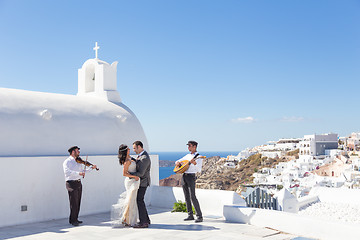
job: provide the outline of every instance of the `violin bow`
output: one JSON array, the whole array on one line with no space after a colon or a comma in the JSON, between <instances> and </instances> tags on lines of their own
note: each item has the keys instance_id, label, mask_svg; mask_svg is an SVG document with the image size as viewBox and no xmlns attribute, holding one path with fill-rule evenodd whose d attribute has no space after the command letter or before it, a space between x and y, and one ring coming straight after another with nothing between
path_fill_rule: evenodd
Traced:
<instances>
[{"instance_id":1,"label":"violin bow","mask_svg":"<svg viewBox=\"0 0 360 240\"><path fill-rule=\"evenodd\" d=\"M88 156L86 156L86 160L84 166L84 172L83 179L85 177L86 167Z\"/></svg>"}]
</instances>

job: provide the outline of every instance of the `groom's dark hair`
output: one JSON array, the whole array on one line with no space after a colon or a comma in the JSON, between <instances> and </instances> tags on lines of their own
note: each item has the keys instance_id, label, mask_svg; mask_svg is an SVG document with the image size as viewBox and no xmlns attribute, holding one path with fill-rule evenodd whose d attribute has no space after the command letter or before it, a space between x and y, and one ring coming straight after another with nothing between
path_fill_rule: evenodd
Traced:
<instances>
[{"instance_id":1,"label":"groom's dark hair","mask_svg":"<svg viewBox=\"0 0 360 240\"><path fill-rule=\"evenodd\" d=\"M143 143L140 141L136 141L132 144L134 144L137 146L141 146L139 147L143 148Z\"/></svg>"}]
</instances>

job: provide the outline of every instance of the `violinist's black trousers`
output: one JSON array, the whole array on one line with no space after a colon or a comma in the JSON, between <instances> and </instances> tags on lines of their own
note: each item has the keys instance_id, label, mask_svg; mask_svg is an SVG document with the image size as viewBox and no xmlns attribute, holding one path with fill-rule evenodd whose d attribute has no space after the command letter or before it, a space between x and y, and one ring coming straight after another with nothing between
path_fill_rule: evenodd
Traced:
<instances>
[{"instance_id":1,"label":"violinist's black trousers","mask_svg":"<svg viewBox=\"0 0 360 240\"><path fill-rule=\"evenodd\" d=\"M70 206L70 211L69 222L70 224L75 223L78 221L78 217L80 209L81 198L82 194L82 187L81 180L68 180L70 181L66 181L66 187L68 191Z\"/></svg>"}]
</instances>

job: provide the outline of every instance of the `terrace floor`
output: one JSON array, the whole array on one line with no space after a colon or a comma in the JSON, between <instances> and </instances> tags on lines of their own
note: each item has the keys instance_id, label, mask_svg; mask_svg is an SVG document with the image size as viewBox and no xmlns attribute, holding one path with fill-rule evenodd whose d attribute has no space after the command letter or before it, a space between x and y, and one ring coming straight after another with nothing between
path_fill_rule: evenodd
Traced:
<instances>
[{"instance_id":1,"label":"terrace floor","mask_svg":"<svg viewBox=\"0 0 360 240\"><path fill-rule=\"evenodd\" d=\"M231 223L225 222L224 218L220 218L209 216L204 216L204 222L200 223L188 222L182 220L187 216L186 213L171 213L170 209L153 208L149 207L148 210L152 223L147 229L122 228L112 228L110 221L110 213L104 213L85 216L79 216L84 223L77 227L68 224L67 219L53 220L45 222L27 224L0 228L0 239L43 240L71 240L99 240L97 239L108 240L122 239L131 240L146 239L167 240L186 239L223 240L227 239L248 240L283 240L287 239L302 240L309 239L281 232L273 229L263 228L245 224Z\"/></svg>"}]
</instances>

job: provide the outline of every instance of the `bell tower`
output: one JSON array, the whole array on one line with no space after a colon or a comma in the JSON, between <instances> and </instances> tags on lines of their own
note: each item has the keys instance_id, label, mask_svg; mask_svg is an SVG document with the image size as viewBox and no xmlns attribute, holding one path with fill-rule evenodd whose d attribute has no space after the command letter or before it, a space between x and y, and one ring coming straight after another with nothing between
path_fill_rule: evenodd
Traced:
<instances>
[{"instance_id":1,"label":"bell tower","mask_svg":"<svg viewBox=\"0 0 360 240\"><path fill-rule=\"evenodd\" d=\"M100 47L96 44L94 48L95 52L95 58L87 60L78 71L78 96L92 96L102 98L107 100L111 102L121 102L120 94L117 90L117 66L118 62L116 61L111 64L104 61L98 59L98 50Z\"/></svg>"}]
</instances>

